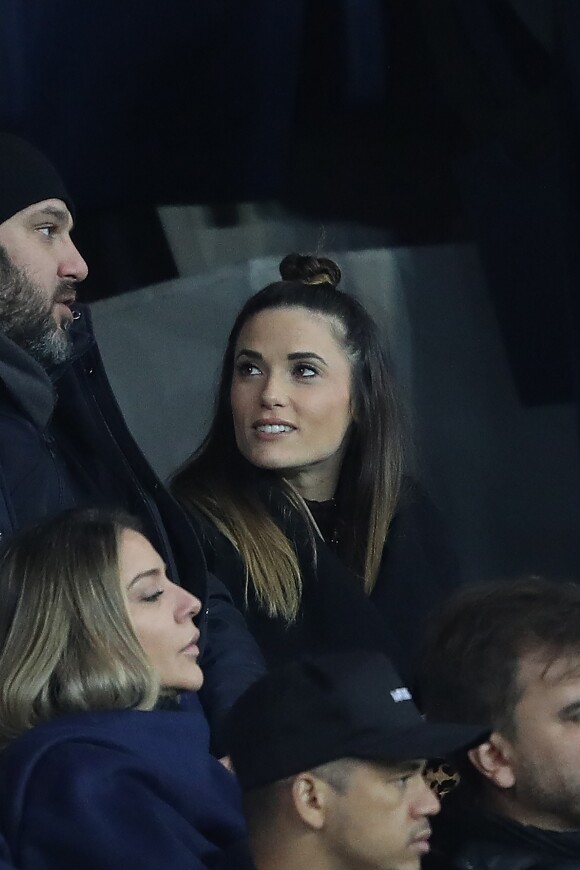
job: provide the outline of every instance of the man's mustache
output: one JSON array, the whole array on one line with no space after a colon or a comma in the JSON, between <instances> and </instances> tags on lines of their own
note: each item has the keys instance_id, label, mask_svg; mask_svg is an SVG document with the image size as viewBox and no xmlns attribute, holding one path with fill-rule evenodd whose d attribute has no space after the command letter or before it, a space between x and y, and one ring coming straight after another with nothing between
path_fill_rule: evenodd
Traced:
<instances>
[{"instance_id":1,"label":"man's mustache","mask_svg":"<svg viewBox=\"0 0 580 870\"><path fill-rule=\"evenodd\" d=\"M76 286L74 282L63 280L58 284L53 297L53 302L65 304L70 306L72 304L76 301Z\"/></svg>"}]
</instances>

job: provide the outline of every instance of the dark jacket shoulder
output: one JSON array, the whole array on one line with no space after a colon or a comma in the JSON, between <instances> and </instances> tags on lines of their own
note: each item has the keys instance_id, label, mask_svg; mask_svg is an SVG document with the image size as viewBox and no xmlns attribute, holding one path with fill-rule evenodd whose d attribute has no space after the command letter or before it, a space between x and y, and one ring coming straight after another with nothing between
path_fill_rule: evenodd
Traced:
<instances>
[{"instance_id":1,"label":"dark jacket shoulder","mask_svg":"<svg viewBox=\"0 0 580 870\"><path fill-rule=\"evenodd\" d=\"M16 865L32 870L60 870L64 867L82 867L86 870L100 870L104 867L138 867L143 870L166 866L182 870L213 867L224 852L246 837L239 792L235 778L209 754L207 725L199 704L177 711L103 711L66 717L38 726L17 739L0 757L0 819Z\"/></svg>"},{"instance_id":2,"label":"dark jacket shoulder","mask_svg":"<svg viewBox=\"0 0 580 870\"><path fill-rule=\"evenodd\" d=\"M580 866L580 831L558 832L522 825L513 820L490 813L481 808L461 786L456 791L443 799L441 815L435 818L433 825L432 852L424 861L424 870L577 870Z\"/></svg>"},{"instance_id":3,"label":"dark jacket shoulder","mask_svg":"<svg viewBox=\"0 0 580 870\"><path fill-rule=\"evenodd\" d=\"M413 671L427 629L430 622L461 583L459 568L443 515L426 489L418 481L405 477L399 502L387 536L378 577L371 599L398 640Z\"/></svg>"}]
</instances>

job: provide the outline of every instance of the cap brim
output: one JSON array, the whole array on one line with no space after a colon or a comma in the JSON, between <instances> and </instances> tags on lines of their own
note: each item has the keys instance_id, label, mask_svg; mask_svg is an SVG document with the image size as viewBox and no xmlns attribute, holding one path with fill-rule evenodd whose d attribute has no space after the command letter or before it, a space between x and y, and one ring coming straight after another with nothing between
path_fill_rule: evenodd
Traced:
<instances>
[{"instance_id":1,"label":"cap brim","mask_svg":"<svg viewBox=\"0 0 580 870\"><path fill-rule=\"evenodd\" d=\"M424 722L413 726L403 731L380 738L376 735L366 743L358 742L355 755L361 757L394 761L402 761L414 759L427 759L444 758L459 752L466 751L484 742L490 734L489 728L451 724L430 723Z\"/></svg>"}]
</instances>

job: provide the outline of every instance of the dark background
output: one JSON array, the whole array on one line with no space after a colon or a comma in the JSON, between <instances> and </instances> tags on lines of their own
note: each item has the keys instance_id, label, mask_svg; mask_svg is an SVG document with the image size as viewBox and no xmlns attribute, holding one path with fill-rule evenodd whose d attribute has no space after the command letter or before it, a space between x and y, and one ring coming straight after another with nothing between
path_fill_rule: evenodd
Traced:
<instances>
[{"instance_id":1,"label":"dark background","mask_svg":"<svg viewBox=\"0 0 580 870\"><path fill-rule=\"evenodd\" d=\"M520 400L529 405L578 400L580 379L578 279L578 151L580 100L580 10L578 0L390 0L164 0L85 0L3 0L0 21L0 121L3 127L24 134L45 150L60 167L78 204L76 239L91 267L84 298L119 294L178 274L155 209L162 203L205 203L219 226L238 220L237 201L276 200L294 214L358 221L388 229L394 244L417 245L469 240L478 244Z\"/></svg>"}]
</instances>

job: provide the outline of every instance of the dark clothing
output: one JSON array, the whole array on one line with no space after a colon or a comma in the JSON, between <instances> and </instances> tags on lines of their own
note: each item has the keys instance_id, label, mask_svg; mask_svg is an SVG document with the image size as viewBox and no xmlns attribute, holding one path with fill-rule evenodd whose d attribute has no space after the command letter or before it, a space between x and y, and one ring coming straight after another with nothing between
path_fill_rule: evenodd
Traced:
<instances>
[{"instance_id":1,"label":"dark clothing","mask_svg":"<svg viewBox=\"0 0 580 870\"><path fill-rule=\"evenodd\" d=\"M208 753L208 726L198 701L189 698L187 709L155 711L120 710L83 713L62 717L25 732L0 755L0 821L15 863L22 870L46 870L122 868L126 870L195 870L199 868L234 867L222 862L230 848L236 849L246 836L239 790L235 777Z\"/></svg>"},{"instance_id":2,"label":"dark clothing","mask_svg":"<svg viewBox=\"0 0 580 870\"><path fill-rule=\"evenodd\" d=\"M474 807L455 808L454 795L444 799L441 818L435 819L432 852L423 862L424 870L578 870L580 866L580 831L566 832L555 832L522 825L514 821L484 812ZM448 813L446 803L449 799L452 809Z\"/></svg>"},{"instance_id":3,"label":"dark clothing","mask_svg":"<svg viewBox=\"0 0 580 870\"><path fill-rule=\"evenodd\" d=\"M167 564L169 576L198 596L204 605L199 621L202 646L202 664L206 677L202 699L212 726L217 726L239 693L263 671L260 653L222 584L208 573L202 551L190 521L156 477L131 435L109 385L92 331L88 308L76 306L83 316L70 327L74 342L74 356L49 375L26 353L4 336L0 336L0 535L4 537L40 519L74 506L105 506L121 508L139 517L146 535Z\"/></svg>"},{"instance_id":4,"label":"dark clothing","mask_svg":"<svg viewBox=\"0 0 580 870\"><path fill-rule=\"evenodd\" d=\"M16 870L15 865L10 862L10 856L8 846L4 839L0 837L0 870ZM252 866L248 866L247 870L253 870Z\"/></svg>"},{"instance_id":5,"label":"dark clothing","mask_svg":"<svg viewBox=\"0 0 580 870\"><path fill-rule=\"evenodd\" d=\"M272 516L294 544L298 556L303 582L302 602L296 621L289 626L282 618L271 617L258 605L251 582L248 586L248 603L245 602L245 570L237 551L212 523L205 521L202 542L210 570L216 572L227 586L235 603L245 615L249 629L257 640L268 663L274 665L294 659L301 655L357 649L381 650L388 655L405 678L413 681L414 664L429 617L457 585L457 571L449 552L435 508L417 486L408 484L390 529L377 583L370 597L365 594L362 583L338 558L332 541L316 540L316 559L304 520L280 493L268 493L268 507ZM318 514L327 530L332 528L327 508Z\"/></svg>"}]
</instances>

